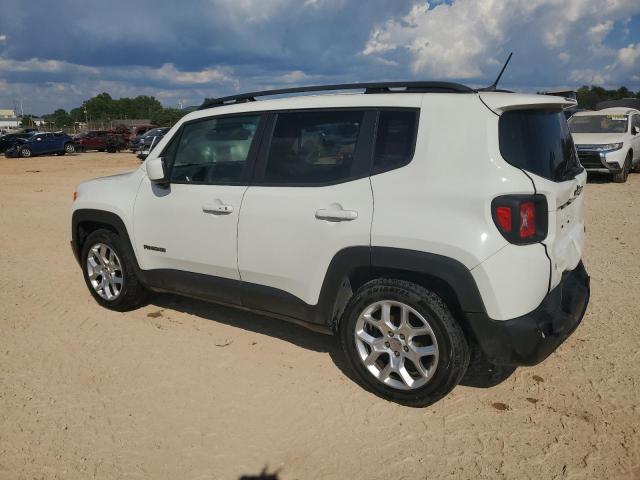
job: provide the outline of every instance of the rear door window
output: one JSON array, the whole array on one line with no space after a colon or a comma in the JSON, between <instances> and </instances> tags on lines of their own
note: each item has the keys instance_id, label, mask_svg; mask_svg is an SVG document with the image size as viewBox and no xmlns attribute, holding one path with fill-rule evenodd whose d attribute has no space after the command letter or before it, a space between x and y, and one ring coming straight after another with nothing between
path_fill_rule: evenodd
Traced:
<instances>
[{"instance_id":1,"label":"rear door window","mask_svg":"<svg viewBox=\"0 0 640 480\"><path fill-rule=\"evenodd\" d=\"M563 112L558 110L527 109L508 111L502 114L499 121L499 142L501 155L509 163L524 170L554 181L564 181L575 177L582 169L577 157L573 141Z\"/></svg>"},{"instance_id":2,"label":"rear door window","mask_svg":"<svg viewBox=\"0 0 640 480\"><path fill-rule=\"evenodd\" d=\"M267 158L264 176L264 182L268 184L286 184L295 185L336 183L350 178L356 152L356 148L365 112L348 110L342 111L334 111L294 112L278 114Z\"/></svg>"}]
</instances>

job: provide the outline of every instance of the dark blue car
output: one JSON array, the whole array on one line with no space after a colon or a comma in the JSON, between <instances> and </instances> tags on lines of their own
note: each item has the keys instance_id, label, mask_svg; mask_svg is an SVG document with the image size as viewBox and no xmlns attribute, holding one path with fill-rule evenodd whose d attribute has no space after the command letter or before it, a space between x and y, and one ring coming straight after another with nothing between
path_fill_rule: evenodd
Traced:
<instances>
[{"instance_id":1,"label":"dark blue car","mask_svg":"<svg viewBox=\"0 0 640 480\"><path fill-rule=\"evenodd\" d=\"M5 157L19 157L28 158L36 155L51 154L55 154L62 155L75 152L75 144L73 139L67 134L60 132L53 133L45 132L34 132L31 136L16 139L14 145L5 151Z\"/></svg>"}]
</instances>

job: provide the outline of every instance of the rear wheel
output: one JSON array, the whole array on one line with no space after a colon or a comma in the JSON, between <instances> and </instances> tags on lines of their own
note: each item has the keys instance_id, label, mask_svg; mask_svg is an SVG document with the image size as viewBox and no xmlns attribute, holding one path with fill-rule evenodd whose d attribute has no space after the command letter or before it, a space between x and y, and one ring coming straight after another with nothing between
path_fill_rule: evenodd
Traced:
<instances>
[{"instance_id":1,"label":"rear wheel","mask_svg":"<svg viewBox=\"0 0 640 480\"><path fill-rule=\"evenodd\" d=\"M98 303L107 308L118 311L127 311L141 306L146 300L147 292L136 276L133 255L124 241L116 234L108 230L101 229L91 233L84 242L82 250L81 259L85 281L91 293Z\"/></svg>"},{"instance_id":2,"label":"rear wheel","mask_svg":"<svg viewBox=\"0 0 640 480\"><path fill-rule=\"evenodd\" d=\"M402 280L378 279L366 284L358 290L348 305L340 325L340 337L347 360L359 383L379 396L408 406L421 407L429 405L441 399L456 386L466 370L469 360L469 350L464 333L441 298L434 293L416 284Z\"/></svg>"},{"instance_id":3,"label":"rear wheel","mask_svg":"<svg viewBox=\"0 0 640 480\"><path fill-rule=\"evenodd\" d=\"M28 158L32 156L32 151L31 149L27 147L24 147L20 149L19 153L20 157L24 158Z\"/></svg>"},{"instance_id":4,"label":"rear wheel","mask_svg":"<svg viewBox=\"0 0 640 480\"><path fill-rule=\"evenodd\" d=\"M613 175L613 181L616 183L625 183L627 180L630 168L631 168L631 162L632 158L630 152L626 158L623 166L621 172L617 173Z\"/></svg>"},{"instance_id":5,"label":"rear wheel","mask_svg":"<svg viewBox=\"0 0 640 480\"><path fill-rule=\"evenodd\" d=\"M70 143L66 143L64 146L64 153L66 153L71 154L75 152L75 148L74 144Z\"/></svg>"}]
</instances>

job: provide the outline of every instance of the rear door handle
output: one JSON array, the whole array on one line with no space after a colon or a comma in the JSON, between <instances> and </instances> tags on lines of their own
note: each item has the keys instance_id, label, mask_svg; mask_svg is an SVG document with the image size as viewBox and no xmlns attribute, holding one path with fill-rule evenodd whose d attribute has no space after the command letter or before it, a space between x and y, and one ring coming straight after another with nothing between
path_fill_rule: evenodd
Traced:
<instances>
[{"instance_id":1,"label":"rear door handle","mask_svg":"<svg viewBox=\"0 0 640 480\"><path fill-rule=\"evenodd\" d=\"M320 209L315 212L315 217L320 220L334 221L334 222L355 220L358 216L358 212L351 210L338 210Z\"/></svg>"},{"instance_id":2,"label":"rear door handle","mask_svg":"<svg viewBox=\"0 0 640 480\"><path fill-rule=\"evenodd\" d=\"M234 206L220 203L214 203L210 204L206 204L202 206L202 210L204 213L218 215L225 215L229 214L233 212L233 207Z\"/></svg>"}]
</instances>

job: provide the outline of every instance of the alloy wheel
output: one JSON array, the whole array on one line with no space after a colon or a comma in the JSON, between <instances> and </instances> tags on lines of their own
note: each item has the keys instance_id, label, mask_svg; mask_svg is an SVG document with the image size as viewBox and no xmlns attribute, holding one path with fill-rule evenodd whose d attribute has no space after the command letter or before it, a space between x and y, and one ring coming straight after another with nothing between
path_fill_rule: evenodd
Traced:
<instances>
[{"instance_id":1,"label":"alloy wheel","mask_svg":"<svg viewBox=\"0 0 640 480\"><path fill-rule=\"evenodd\" d=\"M355 323L355 339L358 356L368 372L385 385L400 390L412 390L422 387L430 381L437 368L439 351L436 337L426 318L409 305L396 301L386 300L373 303L364 309Z\"/></svg>"},{"instance_id":2,"label":"alloy wheel","mask_svg":"<svg viewBox=\"0 0 640 480\"><path fill-rule=\"evenodd\" d=\"M94 245L89 249L86 266L89 280L95 292L102 298L106 300L112 301L118 298L122 290L124 278L120 260L114 249L106 244L100 243Z\"/></svg>"}]
</instances>

